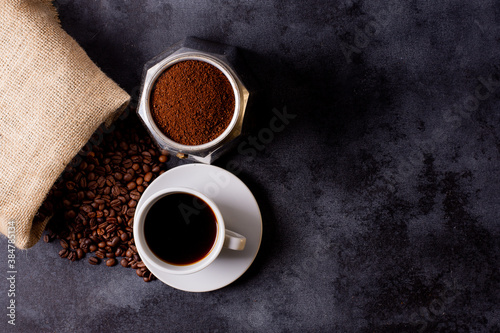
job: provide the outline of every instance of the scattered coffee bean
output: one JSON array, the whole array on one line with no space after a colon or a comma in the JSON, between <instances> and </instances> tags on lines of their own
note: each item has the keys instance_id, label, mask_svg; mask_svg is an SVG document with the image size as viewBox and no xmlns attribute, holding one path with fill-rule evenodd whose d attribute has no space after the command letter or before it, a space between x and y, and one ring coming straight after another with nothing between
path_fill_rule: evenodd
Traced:
<instances>
[{"instance_id":1,"label":"scattered coffee bean","mask_svg":"<svg viewBox=\"0 0 500 333\"><path fill-rule=\"evenodd\" d=\"M102 134L103 139L99 145L93 146L91 151L82 151L76 159L70 164L51 190L47 199L41 207L35 219L43 219L52 215L61 217L49 222L48 228L52 233L44 235L44 242L50 242L55 238L59 239L62 248L59 255L72 261L83 259L88 252L93 254L88 260L90 264L95 265L102 259L106 259L106 265L114 266L117 262L116 257L121 257L120 266L141 269L141 277L146 280L151 280L152 275L145 267L137 254L132 234L135 209L142 194L150 183L166 169L167 152L159 152L136 118L118 122L115 130L108 134Z\"/></svg>"},{"instance_id":2,"label":"scattered coffee bean","mask_svg":"<svg viewBox=\"0 0 500 333\"><path fill-rule=\"evenodd\" d=\"M129 239L128 234L129 233L124 232L126 233L121 234L121 236L120 237L122 242L125 242ZM128 251L127 252L128 254Z\"/></svg>"},{"instance_id":3,"label":"scattered coffee bean","mask_svg":"<svg viewBox=\"0 0 500 333\"><path fill-rule=\"evenodd\" d=\"M115 257L121 257L123 253L123 249L119 247L120 248L117 248L114 254L115 254Z\"/></svg>"},{"instance_id":4,"label":"scattered coffee bean","mask_svg":"<svg viewBox=\"0 0 500 333\"><path fill-rule=\"evenodd\" d=\"M115 236L112 240L110 245L111 247L115 247L119 245L117 244L119 244L121 239L119 238L121 237Z\"/></svg>"},{"instance_id":5,"label":"scattered coffee bean","mask_svg":"<svg viewBox=\"0 0 500 333\"><path fill-rule=\"evenodd\" d=\"M111 258L106 261L106 266L110 267L115 265L116 264L116 260L113 258Z\"/></svg>"},{"instance_id":6,"label":"scattered coffee bean","mask_svg":"<svg viewBox=\"0 0 500 333\"><path fill-rule=\"evenodd\" d=\"M128 263L129 263L127 259L126 258L122 258L120 262L121 266L126 267L128 267Z\"/></svg>"},{"instance_id":7,"label":"scattered coffee bean","mask_svg":"<svg viewBox=\"0 0 500 333\"><path fill-rule=\"evenodd\" d=\"M89 261L90 264L95 265L99 264L100 263L100 259L96 257L90 257L88 261Z\"/></svg>"},{"instance_id":8,"label":"scattered coffee bean","mask_svg":"<svg viewBox=\"0 0 500 333\"><path fill-rule=\"evenodd\" d=\"M63 249L59 251L59 256L62 258L66 258L68 255L68 251L67 249Z\"/></svg>"}]
</instances>

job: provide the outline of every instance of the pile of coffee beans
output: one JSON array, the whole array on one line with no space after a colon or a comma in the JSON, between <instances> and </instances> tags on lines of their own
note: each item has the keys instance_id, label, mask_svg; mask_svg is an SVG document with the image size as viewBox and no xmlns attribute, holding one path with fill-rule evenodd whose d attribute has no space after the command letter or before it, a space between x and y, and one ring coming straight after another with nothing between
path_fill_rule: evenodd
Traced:
<instances>
[{"instance_id":1,"label":"pile of coffee beans","mask_svg":"<svg viewBox=\"0 0 500 333\"><path fill-rule=\"evenodd\" d=\"M141 195L152 181L166 170L167 153L159 150L142 127L136 116L132 115L125 120L115 123L116 128L110 133L97 132L89 142L95 142L86 146L66 169L51 190L48 197L37 214L36 219L43 219L47 216L54 215L47 227L48 231L44 236L44 242L50 242L57 239L62 248L59 252L60 257L73 261L82 259L89 255L88 262L93 266L105 261L106 266L114 266L119 262L121 266L134 268L138 276L146 282L151 281L154 277L139 257L133 238L134 212Z\"/></svg>"}]
</instances>

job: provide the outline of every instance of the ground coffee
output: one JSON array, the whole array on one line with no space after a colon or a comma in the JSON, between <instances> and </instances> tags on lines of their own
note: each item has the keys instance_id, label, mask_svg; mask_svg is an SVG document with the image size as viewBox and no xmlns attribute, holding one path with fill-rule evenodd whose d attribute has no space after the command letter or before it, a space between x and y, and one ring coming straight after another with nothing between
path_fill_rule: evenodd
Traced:
<instances>
[{"instance_id":1,"label":"ground coffee","mask_svg":"<svg viewBox=\"0 0 500 333\"><path fill-rule=\"evenodd\" d=\"M162 73L154 85L150 102L152 115L156 124L165 135L174 141L186 145L199 145L210 142L220 136L229 125L233 116L235 108L235 98L231 84L225 75L216 67L206 62L195 60L188 60L174 64Z\"/></svg>"}]
</instances>

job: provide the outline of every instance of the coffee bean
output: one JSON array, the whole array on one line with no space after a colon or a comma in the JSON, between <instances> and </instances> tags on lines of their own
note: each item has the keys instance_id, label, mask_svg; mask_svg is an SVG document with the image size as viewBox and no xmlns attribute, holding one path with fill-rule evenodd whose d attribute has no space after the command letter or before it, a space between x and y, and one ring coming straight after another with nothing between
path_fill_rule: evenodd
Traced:
<instances>
[{"instance_id":1,"label":"coffee bean","mask_svg":"<svg viewBox=\"0 0 500 333\"><path fill-rule=\"evenodd\" d=\"M111 224L106 227L106 231L108 234L114 232L116 229L116 225L112 224Z\"/></svg>"},{"instance_id":2,"label":"coffee bean","mask_svg":"<svg viewBox=\"0 0 500 333\"><path fill-rule=\"evenodd\" d=\"M133 176L131 174L127 173L123 176L123 181L126 182L130 182L133 178Z\"/></svg>"},{"instance_id":3,"label":"coffee bean","mask_svg":"<svg viewBox=\"0 0 500 333\"><path fill-rule=\"evenodd\" d=\"M131 167L133 164L132 160L128 159L123 162L123 167L127 169Z\"/></svg>"},{"instance_id":4,"label":"coffee bean","mask_svg":"<svg viewBox=\"0 0 500 333\"><path fill-rule=\"evenodd\" d=\"M112 252L107 252L105 256L108 258L115 258L115 254Z\"/></svg>"},{"instance_id":5,"label":"coffee bean","mask_svg":"<svg viewBox=\"0 0 500 333\"><path fill-rule=\"evenodd\" d=\"M109 258L106 262L106 266L110 267L115 265L116 264L116 260L113 258Z\"/></svg>"},{"instance_id":6,"label":"coffee bean","mask_svg":"<svg viewBox=\"0 0 500 333\"><path fill-rule=\"evenodd\" d=\"M95 265L99 264L100 263L100 259L96 257L90 257L88 261L90 264Z\"/></svg>"},{"instance_id":7,"label":"coffee bean","mask_svg":"<svg viewBox=\"0 0 500 333\"><path fill-rule=\"evenodd\" d=\"M159 162L164 163L167 161L167 157L168 156L162 155L158 158Z\"/></svg>"},{"instance_id":8,"label":"coffee bean","mask_svg":"<svg viewBox=\"0 0 500 333\"><path fill-rule=\"evenodd\" d=\"M63 249L67 249L69 246L66 240L62 239L60 242L60 244Z\"/></svg>"},{"instance_id":9,"label":"coffee bean","mask_svg":"<svg viewBox=\"0 0 500 333\"><path fill-rule=\"evenodd\" d=\"M120 237L122 241L122 242L126 242L129 238L129 237L127 233L123 233L123 235L122 233Z\"/></svg>"},{"instance_id":10,"label":"coffee bean","mask_svg":"<svg viewBox=\"0 0 500 333\"><path fill-rule=\"evenodd\" d=\"M106 222L111 223L116 223L117 221L117 219L111 216L106 218ZM113 210L112 212L114 212Z\"/></svg>"},{"instance_id":11,"label":"coffee bean","mask_svg":"<svg viewBox=\"0 0 500 333\"><path fill-rule=\"evenodd\" d=\"M97 186L100 188L104 187L104 186L106 183L106 178L104 176L100 176L97 180Z\"/></svg>"},{"instance_id":12,"label":"coffee bean","mask_svg":"<svg viewBox=\"0 0 500 333\"><path fill-rule=\"evenodd\" d=\"M121 156L117 154L118 155L114 155L112 158L112 163L115 164L120 164L122 160L122 157Z\"/></svg>"},{"instance_id":13,"label":"coffee bean","mask_svg":"<svg viewBox=\"0 0 500 333\"><path fill-rule=\"evenodd\" d=\"M69 254L67 249L63 249L59 251L59 256L62 258L66 258L68 255Z\"/></svg>"},{"instance_id":14,"label":"coffee bean","mask_svg":"<svg viewBox=\"0 0 500 333\"><path fill-rule=\"evenodd\" d=\"M101 166L96 166L95 171L95 172L102 177L106 172L105 168Z\"/></svg>"},{"instance_id":15,"label":"coffee bean","mask_svg":"<svg viewBox=\"0 0 500 333\"><path fill-rule=\"evenodd\" d=\"M114 200L110 202L110 206L113 208L118 207L119 209L122 203L120 199L114 199Z\"/></svg>"},{"instance_id":16,"label":"coffee bean","mask_svg":"<svg viewBox=\"0 0 500 333\"><path fill-rule=\"evenodd\" d=\"M92 207L88 205L82 205L80 209L85 212L88 213L92 211Z\"/></svg>"},{"instance_id":17,"label":"coffee bean","mask_svg":"<svg viewBox=\"0 0 500 333\"><path fill-rule=\"evenodd\" d=\"M115 252L114 255L115 253L115 257L121 257L123 253L123 249L120 247L118 247Z\"/></svg>"},{"instance_id":18,"label":"coffee bean","mask_svg":"<svg viewBox=\"0 0 500 333\"><path fill-rule=\"evenodd\" d=\"M96 253L95 251L95 256L101 259L104 259L106 257L105 252L104 252L100 250L99 249Z\"/></svg>"},{"instance_id":19,"label":"coffee bean","mask_svg":"<svg viewBox=\"0 0 500 333\"><path fill-rule=\"evenodd\" d=\"M125 151L128 150L128 146L127 142L123 141L121 141L120 144L120 148Z\"/></svg>"},{"instance_id":20,"label":"coffee bean","mask_svg":"<svg viewBox=\"0 0 500 333\"><path fill-rule=\"evenodd\" d=\"M135 200L139 200L141 195L137 190L134 190L129 193L131 194L129 194L131 199Z\"/></svg>"},{"instance_id":21,"label":"coffee bean","mask_svg":"<svg viewBox=\"0 0 500 333\"><path fill-rule=\"evenodd\" d=\"M120 238L117 236L113 238L111 242L111 244L108 244L112 247L114 247L118 246L119 242L120 242Z\"/></svg>"},{"instance_id":22,"label":"coffee bean","mask_svg":"<svg viewBox=\"0 0 500 333\"><path fill-rule=\"evenodd\" d=\"M89 251L91 252L95 252L97 249L98 248L95 244L91 244L89 247Z\"/></svg>"},{"instance_id":23,"label":"coffee bean","mask_svg":"<svg viewBox=\"0 0 500 333\"><path fill-rule=\"evenodd\" d=\"M131 157L131 160L135 163L141 163L142 161L142 157L137 155L135 155Z\"/></svg>"},{"instance_id":24,"label":"coffee bean","mask_svg":"<svg viewBox=\"0 0 500 333\"><path fill-rule=\"evenodd\" d=\"M77 194L77 197L79 201L83 201L83 200L85 197L85 193L83 191L79 191Z\"/></svg>"},{"instance_id":25,"label":"coffee bean","mask_svg":"<svg viewBox=\"0 0 500 333\"><path fill-rule=\"evenodd\" d=\"M51 239L47 233L43 238L45 243L49 243L51 240Z\"/></svg>"},{"instance_id":26,"label":"coffee bean","mask_svg":"<svg viewBox=\"0 0 500 333\"><path fill-rule=\"evenodd\" d=\"M80 248L78 248L76 252L77 254L78 259L82 259L85 255L84 251Z\"/></svg>"},{"instance_id":27,"label":"coffee bean","mask_svg":"<svg viewBox=\"0 0 500 333\"><path fill-rule=\"evenodd\" d=\"M128 259L123 258L120 262L121 266L126 267L128 267L128 263L129 264L127 260Z\"/></svg>"},{"instance_id":28,"label":"coffee bean","mask_svg":"<svg viewBox=\"0 0 500 333\"><path fill-rule=\"evenodd\" d=\"M68 211L67 211L65 215L66 219L70 219L70 220L75 218L76 216L76 215L75 211L71 210L70 210Z\"/></svg>"},{"instance_id":29,"label":"coffee bean","mask_svg":"<svg viewBox=\"0 0 500 333\"><path fill-rule=\"evenodd\" d=\"M145 174L144 179L145 182L150 182L153 177L153 173L151 172L149 172Z\"/></svg>"},{"instance_id":30,"label":"coffee bean","mask_svg":"<svg viewBox=\"0 0 500 333\"><path fill-rule=\"evenodd\" d=\"M135 213L135 208L131 208L127 210L126 215L130 217L133 217Z\"/></svg>"},{"instance_id":31,"label":"coffee bean","mask_svg":"<svg viewBox=\"0 0 500 333\"><path fill-rule=\"evenodd\" d=\"M140 269L142 268L138 268L137 270L136 268L136 274L140 277L142 277L144 272Z\"/></svg>"},{"instance_id":32,"label":"coffee bean","mask_svg":"<svg viewBox=\"0 0 500 333\"><path fill-rule=\"evenodd\" d=\"M106 247L106 242L100 242L98 245L99 248L103 248Z\"/></svg>"},{"instance_id":33,"label":"coffee bean","mask_svg":"<svg viewBox=\"0 0 500 333\"><path fill-rule=\"evenodd\" d=\"M150 282L151 280L151 278L149 277L143 277L143 281L146 282Z\"/></svg>"}]
</instances>

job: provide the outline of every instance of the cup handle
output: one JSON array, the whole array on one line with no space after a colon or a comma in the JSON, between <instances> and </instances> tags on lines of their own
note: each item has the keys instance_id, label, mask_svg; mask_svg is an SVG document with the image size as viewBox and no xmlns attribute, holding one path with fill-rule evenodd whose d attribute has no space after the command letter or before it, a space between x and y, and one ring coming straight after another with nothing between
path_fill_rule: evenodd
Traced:
<instances>
[{"instance_id":1,"label":"cup handle","mask_svg":"<svg viewBox=\"0 0 500 333\"><path fill-rule=\"evenodd\" d=\"M235 250L240 251L244 249L246 244L246 237L243 236L230 230L226 229L225 234L225 238L224 242L223 247L233 250Z\"/></svg>"}]
</instances>

